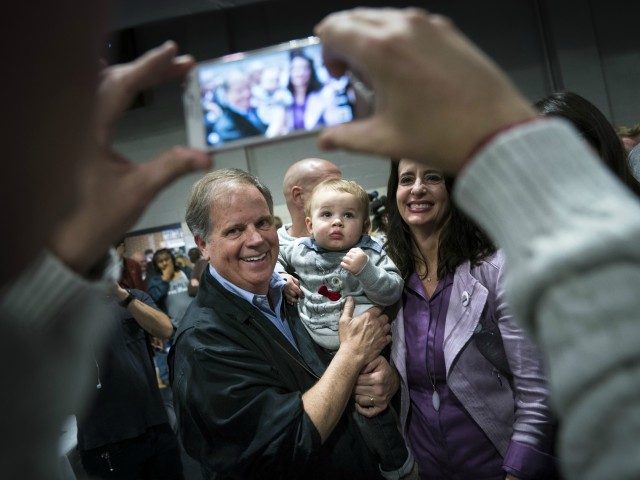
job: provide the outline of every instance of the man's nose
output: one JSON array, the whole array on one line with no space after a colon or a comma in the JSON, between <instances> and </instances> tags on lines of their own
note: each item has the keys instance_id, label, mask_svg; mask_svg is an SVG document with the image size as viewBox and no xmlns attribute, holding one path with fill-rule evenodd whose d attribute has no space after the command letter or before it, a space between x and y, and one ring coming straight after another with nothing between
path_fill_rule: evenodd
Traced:
<instances>
[{"instance_id":1,"label":"man's nose","mask_svg":"<svg viewBox=\"0 0 640 480\"><path fill-rule=\"evenodd\" d=\"M263 243L264 239L260 231L254 227L249 227L247 231L246 243L252 245Z\"/></svg>"}]
</instances>

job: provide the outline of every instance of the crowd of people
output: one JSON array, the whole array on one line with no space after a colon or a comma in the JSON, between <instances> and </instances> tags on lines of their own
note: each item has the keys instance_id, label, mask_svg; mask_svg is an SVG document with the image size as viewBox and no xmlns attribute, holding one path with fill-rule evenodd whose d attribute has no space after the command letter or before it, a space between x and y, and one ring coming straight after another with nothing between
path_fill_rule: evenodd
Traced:
<instances>
[{"instance_id":1,"label":"crowd of people","mask_svg":"<svg viewBox=\"0 0 640 480\"><path fill-rule=\"evenodd\" d=\"M69 83L66 69L53 69L48 82L60 95L38 98L39 118L16 116L6 147L23 161L6 166L12 171L30 167L35 180L55 181L60 194L51 196L39 184L21 183L23 202L6 202L6 213L24 233L19 242L8 236L0 295L3 377L12 390L3 398L2 432L11 440L0 453L6 478L52 478L58 461L56 444L62 420L70 412L78 412L78 441L85 470L100 478L181 478L180 447L200 464L203 478L300 478L567 479L638 478L640 325L638 316L640 210L634 178L615 131L589 102L566 91L532 106L497 66L442 17L417 9L359 9L331 14L316 27L330 72L339 76L352 67L376 90L374 116L321 131L318 145L386 156L392 159L385 208L387 241L381 244L369 236L369 196L330 162L315 157L292 164L282 183L292 222L275 228L271 191L257 177L235 168L207 172L192 188L185 217L203 259L194 279L168 250L155 251L143 293L139 270L122 255L122 238L148 203L165 185L184 173L211 168L211 158L199 151L177 146L145 164L133 164L111 147L114 126L136 92L164 80L182 78L195 63L169 42L127 65L106 68L98 77L95 49L101 32L90 22L70 22L58 5L44 7L32 31L51 34L47 53L34 41L7 56L14 65L48 64L51 56L73 69L77 81ZM148 336L174 341L168 360L175 420L161 407ZM16 81L6 104L34 101L30 87ZM95 7L72 1L76 14L95 13ZM5 175L3 195L14 193L14 175Z\"/></svg>"}]
</instances>

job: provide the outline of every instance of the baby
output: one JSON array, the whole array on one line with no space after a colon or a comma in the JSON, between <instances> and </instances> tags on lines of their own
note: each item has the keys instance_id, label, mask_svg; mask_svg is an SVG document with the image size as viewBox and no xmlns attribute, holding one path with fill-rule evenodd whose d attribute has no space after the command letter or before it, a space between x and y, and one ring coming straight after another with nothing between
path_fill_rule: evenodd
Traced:
<instances>
[{"instance_id":1,"label":"baby","mask_svg":"<svg viewBox=\"0 0 640 480\"><path fill-rule=\"evenodd\" d=\"M352 297L356 304L354 316L374 306L387 306L395 304L402 296L403 281L397 268L378 243L366 235L369 228L369 197L365 190L355 182L344 180L328 180L316 185L305 206L306 224L311 237L299 239L281 248L279 257L280 269L296 275L300 281L288 282L284 292L286 299L290 302L298 302L299 317L314 341L326 350L333 352L339 348L338 326L342 308L348 296ZM356 414L356 420L368 445L379 457L382 474L387 478L418 478L412 469L414 462L400 434L393 412L388 409L371 420Z\"/></svg>"},{"instance_id":2,"label":"baby","mask_svg":"<svg viewBox=\"0 0 640 480\"><path fill-rule=\"evenodd\" d=\"M388 306L397 302L402 295L403 281L396 266L386 254L380 245L366 234L369 228L369 198L364 189L355 182L344 180L330 180L321 183L313 190L305 206L306 224L311 238L301 238L280 250L281 269L290 273L295 272L300 282L289 282L285 290L285 297L290 302L300 301L298 307L301 319L314 341L327 350L334 351L339 348L338 325L341 312L347 296L352 296L357 307L353 315L358 315L375 305Z\"/></svg>"}]
</instances>

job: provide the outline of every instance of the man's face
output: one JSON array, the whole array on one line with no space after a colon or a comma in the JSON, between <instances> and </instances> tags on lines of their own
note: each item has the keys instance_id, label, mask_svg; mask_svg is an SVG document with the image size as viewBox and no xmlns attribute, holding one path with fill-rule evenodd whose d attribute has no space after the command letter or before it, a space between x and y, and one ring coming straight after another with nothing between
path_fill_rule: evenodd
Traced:
<instances>
[{"instance_id":1,"label":"man's face","mask_svg":"<svg viewBox=\"0 0 640 480\"><path fill-rule=\"evenodd\" d=\"M246 111L250 109L251 95L251 91L249 79L238 76L234 76L229 81L227 95L227 99L230 105L242 111Z\"/></svg>"},{"instance_id":2,"label":"man's face","mask_svg":"<svg viewBox=\"0 0 640 480\"><path fill-rule=\"evenodd\" d=\"M278 255L278 236L266 200L256 187L245 185L232 185L217 195L210 211L210 218L212 229L208 239L196 238L197 243L205 255L209 254L210 262L220 275L238 287L256 294L266 294Z\"/></svg>"}]
</instances>

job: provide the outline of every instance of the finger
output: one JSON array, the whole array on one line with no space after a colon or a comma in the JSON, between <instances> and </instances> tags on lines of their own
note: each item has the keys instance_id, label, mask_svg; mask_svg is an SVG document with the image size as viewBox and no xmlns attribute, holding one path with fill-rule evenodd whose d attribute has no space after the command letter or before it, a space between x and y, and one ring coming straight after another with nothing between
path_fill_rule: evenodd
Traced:
<instances>
[{"instance_id":1,"label":"finger","mask_svg":"<svg viewBox=\"0 0 640 480\"><path fill-rule=\"evenodd\" d=\"M367 394L355 394L354 397L356 404L364 406L370 406L371 404L371 399L370 401L371 396Z\"/></svg>"},{"instance_id":2,"label":"finger","mask_svg":"<svg viewBox=\"0 0 640 480\"><path fill-rule=\"evenodd\" d=\"M101 126L109 130L130 105L133 99L140 91L173 78L183 77L193 66L195 62L193 58L189 56L176 57L177 45L169 40L162 45L149 51L133 62L126 64L113 66L104 70L103 77L99 89L99 110Z\"/></svg>"},{"instance_id":3,"label":"finger","mask_svg":"<svg viewBox=\"0 0 640 480\"><path fill-rule=\"evenodd\" d=\"M198 170L206 170L212 168L212 161L208 154L199 150L182 147L174 147L154 159L142 165L136 173L140 186L143 190L143 194L149 198L154 196L161 190L173 181L184 174Z\"/></svg>"},{"instance_id":4,"label":"finger","mask_svg":"<svg viewBox=\"0 0 640 480\"><path fill-rule=\"evenodd\" d=\"M178 47L176 43L172 41L168 41L163 44L149 51L134 61L134 67L130 73L132 85L139 88L145 89L162 83L168 80L182 77L192 68L195 63L194 57L187 55L176 56L178 51Z\"/></svg>"},{"instance_id":5,"label":"finger","mask_svg":"<svg viewBox=\"0 0 640 480\"><path fill-rule=\"evenodd\" d=\"M363 407L358 404L356 404L356 410L362 415L368 418L370 418L374 417L383 411L385 409L375 405L377 406L371 407Z\"/></svg>"},{"instance_id":6,"label":"finger","mask_svg":"<svg viewBox=\"0 0 640 480\"><path fill-rule=\"evenodd\" d=\"M356 399L361 396L363 400L363 405L365 402L369 402L369 397L375 395L376 393L372 387L364 385L359 383L354 389L354 394L356 395Z\"/></svg>"},{"instance_id":7,"label":"finger","mask_svg":"<svg viewBox=\"0 0 640 480\"><path fill-rule=\"evenodd\" d=\"M353 298L351 297L347 297L343 308L341 316L340 321L350 321L353 317L353 313L355 308L355 304Z\"/></svg>"},{"instance_id":8,"label":"finger","mask_svg":"<svg viewBox=\"0 0 640 480\"><path fill-rule=\"evenodd\" d=\"M370 317L374 318L382 317L382 309L379 307L375 306L370 308L366 311L372 316Z\"/></svg>"},{"instance_id":9,"label":"finger","mask_svg":"<svg viewBox=\"0 0 640 480\"><path fill-rule=\"evenodd\" d=\"M289 298L294 301L298 299L300 296L301 291L297 291L292 289L285 294L286 297Z\"/></svg>"},{"instance_id":10,"label":"finger","mask_svg":"<svg viewBox=\"0 0 640 480\"><path fill-rule=\"evenodd\" d=\"M360 377L364 378L368 378L371 377L370 373L376 370L380 364L380 362L384 358L380 356L370 362L366 365L365 366L361 372Z\"/></svg>"},{"instance_id":11,"label":"finger","mask_svg":"<svg viewBox=\"0 0 640 480\"><path fill-rule=\"evenodd\" d=\"M317 142L318 147L323 150L333 150L340 149L350 151L356 151L377 154L384 154L388 148L382 138L386 139L388 135L382 127L378 116L374 116L369 118L335 126L326 128L319 134Z\"/></svg>"}]
</instances>

